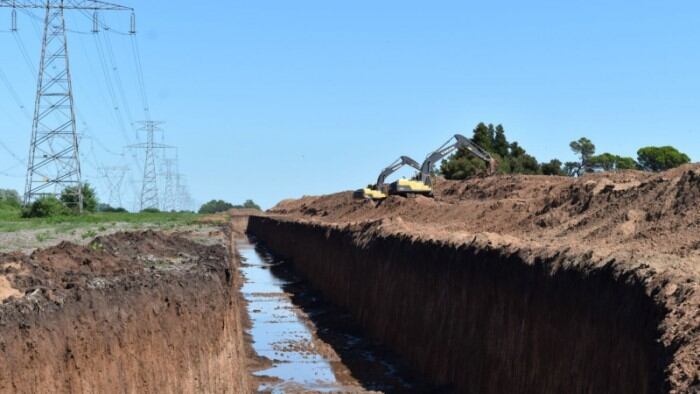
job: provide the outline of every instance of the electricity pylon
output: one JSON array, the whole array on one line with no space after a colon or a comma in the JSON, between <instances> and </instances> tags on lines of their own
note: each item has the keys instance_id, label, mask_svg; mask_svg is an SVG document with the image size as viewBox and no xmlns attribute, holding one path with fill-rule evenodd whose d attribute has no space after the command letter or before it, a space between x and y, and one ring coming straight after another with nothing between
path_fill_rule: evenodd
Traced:
<instances>
[{"instance_id":1,"label":"electricity pylon","mask_svg":"<svg viewBox=\"0 0 700 394\"><path fill-rule=\"evenodd\" d=\"M101 167L100 170L108 186L109 196L108 202L112 207L119 208L123 207L121 195L122 187L126 175L130 168L126 166L114 166L112 167Z\"/></svg>"},{"instance_id":2,"label":"electricity pylon","mask_svg":"<svg viewBox=\"0 0 700 394\"><path fill-rule=\"evenodd\" d=\"M174 159L167 158L162 160L163 166L164 188L163 211L168 212L176 210L177 200L175 184L175 178L176 174L174 173L175 161Z\"/></svg>"},{"instance_id":3,"label":"electricity pylon","mask_svg":"<svg viewBox=\"0 0 700 394\"><path fill-rule=\"evenodd\" d=\"M94 22L97 23L97 11L130 11L132 15L131 33L135 32L133 8L92 0L46 0L42 1L0 0L0 8L12 8L12 30L17 31L16 9L45 9L45 13L41 55L39 69L25 188L24 201L25 205L40 197L48 195L57 195L67 190L76 194L71 200L81 212L83 208L83 198L78 136L76 130L76 121L64 11L69 10L85 11L90 10L94 13Z\"/></svg>"},{"instance_id":4,"label":"electricity pylon","mask_svg":"<svg viewBox=\"0 0 700 394\"><path fill-rule=\"evenodd\" d=\"M159 126L164 122L159 122L148 120L146 121L138 122L143 125L139 130L147 133L146 143L130 145L129 148L138 149L143 149L145 152L145 161L143 179L140 201L140 210L148 209L159 208L158 187L156 165L156 149L171 149L171 146L155 143L155 139L154 135L156 131L163 131Z\"/></svg>"}]
</instances>

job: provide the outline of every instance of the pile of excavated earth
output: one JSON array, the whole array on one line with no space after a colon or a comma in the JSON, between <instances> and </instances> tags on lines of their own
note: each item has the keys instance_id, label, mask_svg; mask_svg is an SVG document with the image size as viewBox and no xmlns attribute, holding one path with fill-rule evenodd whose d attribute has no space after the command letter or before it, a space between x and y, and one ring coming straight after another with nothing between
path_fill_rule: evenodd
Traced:
<instances>
[{"instance_id":1,"label":"pile of excavated earth","mask_svg":"<svg viewBox=\"0 0 700 394\"><path fill-rule=\"evenodd\" d=\"M647 295L664 313L658 324L658 342L664 349L665 358L655 361L663 365L667 388L672 392L690 392L700 389L700 208L700 165L689 165L660 173L629 171L589 174L578 178L547 176L503 175L462 181L436 180L434 198L392 196L381 202L354 199L351 192L282 201L268 213L285 221L312 223L335 228L359 229L367 238L396 233L417 240L431 240L457 245L476 245L481 248L505 250L534 259L544 256L565 256L560 263L592 268L607 267L629 282L641 283Z\"/></svg>"}]
</instances>

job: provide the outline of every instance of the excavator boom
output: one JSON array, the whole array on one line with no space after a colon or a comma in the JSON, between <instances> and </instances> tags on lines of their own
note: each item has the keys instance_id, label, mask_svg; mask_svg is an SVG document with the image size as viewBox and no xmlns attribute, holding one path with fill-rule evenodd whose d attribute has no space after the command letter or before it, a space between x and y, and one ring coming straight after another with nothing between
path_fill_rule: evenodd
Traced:
<instances>
[{"instance_id":1,"label":"excavator boom","mask_svg":"<svg viewBox=\"0 0 700 394\"><path fill-rule=\"evenodd\" d=\"M497 164L495 160L490 153L469 139L459 134L457 134L435 151L428 155L421 167L420 174L420 180L426 184L430 185L432 181L430 176L434 169L437 162L441 160L460 149L465 149L488 164L489 168L489 175L495 173Z\"/></svg>"},{"instance_id":2,"label":"excavator boom","mask_svg":"<svg viewBox=\"0 0 700 394\"><path fill-rule=\"evenodd\" d=\"M421 167L419 163L413 159L407 156L402 156L383 170L380 174L377 180L376 187L377 190L382 190L385 184L385 179L403 167L407 165L419 171L420 171Z\"/></svg>"}]
</instances>

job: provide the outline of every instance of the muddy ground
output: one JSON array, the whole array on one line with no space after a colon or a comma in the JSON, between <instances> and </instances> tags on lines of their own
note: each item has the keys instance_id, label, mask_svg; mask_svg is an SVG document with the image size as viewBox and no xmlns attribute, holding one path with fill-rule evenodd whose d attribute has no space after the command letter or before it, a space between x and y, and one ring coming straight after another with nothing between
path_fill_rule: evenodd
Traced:
<instances>
[{"instance_id":1,"label":"muddy ground","mask_svg":"<svg viewBox=\"0 0 700 394\"><path fill-rule=\"evenodd\" d=\"M586 277L606 269L618 282L640 285L652 305L662 311L662 318L657 322L658 340L666 355L656 361L663 364L667 388L673 392L700 392L700 230L700 165L690 165L656 174L633 171L587 175L579 178L535 176L501 176L463 181L437 180L434 199L422 197L408 198L393 196L380 203L354 200L351 192L283 201L268 213L286 221L323 224L329 228L347 229L354 234L356 246L368 245L385 236L402 236L411 239L488 250L520 258L528 265L538 261L552 261L544 268L553 272L562 269L577 271Z\"/></svg>"},{"instance_id":2,"label":"muddy ground","mask_svg":"<svg viewBox=\"0 0 700 394\"><path fill-rule=\"evenodd\" d=\"M243 335L244 327L236 281L234 256L229 231L214 230L205 232L166 233L153 231L121 232L96 238L85 245L66 242L27 254L20 251L0 255L0 357L4 365L0 370L0 392L221 392L244 393L251 391Z\"/></svg>"}]
</instances>

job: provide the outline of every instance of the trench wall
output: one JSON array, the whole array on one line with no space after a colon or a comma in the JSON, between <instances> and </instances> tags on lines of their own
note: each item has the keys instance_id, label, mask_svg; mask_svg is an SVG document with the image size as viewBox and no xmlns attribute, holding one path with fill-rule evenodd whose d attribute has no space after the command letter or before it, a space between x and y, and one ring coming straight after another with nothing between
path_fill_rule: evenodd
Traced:
<instances>
[{"instance_id":1,"label":"trench wall","mask_svg":"<svg viewBox=\"0 0 700 394\"><path fill-rule=\"evenodd\" d=\"M347 309L369 335L380 341L402 357L417 371L450 391L482 393L654 393L666 391L664 371L668 357L657 343L657 327L663 315L634 278L616 271L612 266L595 267L584 262L568 262L557 256L526 259L518 253L480 246L456 245L412 238L404 235L371 234L360 228L347 228L261 217L251 217L248 231L264 243L276 254L292 261L298 271L331 302Z\"/></svg>"},{"instance_id":2,"label":"trench wall","mask_svg":"<svg viewBox=\"0 0 700 394\"><path fill-rule=\"evenodd\" d=\"M99 287L74 293L69 297L53 303L24 301L12 307L6 305L0 316L0 393L194 393L198 392L225 393L250 393L245 356L233 262L228 261L219 265L178 274L142 275L116 279L106 278Z\"/></svg>"}]
</instances>

